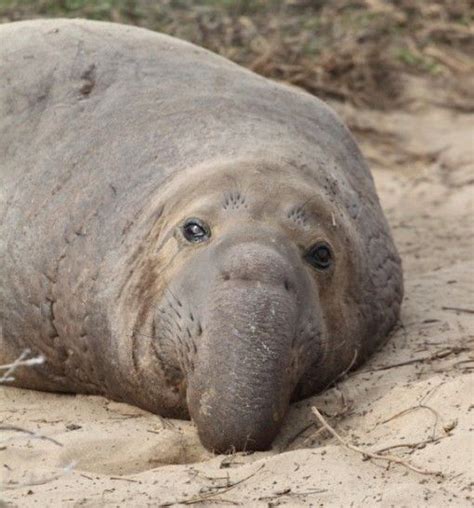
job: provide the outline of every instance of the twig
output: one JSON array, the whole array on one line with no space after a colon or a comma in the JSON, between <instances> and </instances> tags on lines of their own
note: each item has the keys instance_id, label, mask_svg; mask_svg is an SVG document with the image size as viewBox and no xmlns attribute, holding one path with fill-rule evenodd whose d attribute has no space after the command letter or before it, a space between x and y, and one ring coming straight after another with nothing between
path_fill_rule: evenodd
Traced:
<instances>
[{"instance_id":1,"label":"twig","mask_svg":"<svg viewBox=\"0 0 474 508\"><path fill-rule=\"evenodd\" d=\"M109 477L110 480L114 480L125 481L133 483L140 483L141 485L141 481L133 479L122 477L118 477L113 476Z\"/></svg>"},{"instance_id":2,"label":"twig","mask_svg":"<svg viewBox=\"0 0 474 508\"><path fill-rule=\"evenodd\" d=\"M424 401L425 401L435 393L440 387L444 385L444 382L442 381L436 385L428 390L419 400L418 403L419 405L423 405Z\"/></svg>"},{"instance_id":3,"label":"twig","mask_svg":"<svg viewBox=\"0 0 474 508\"><path fill-rule=\"evenodd\" d=\"M382 424L386 423L417 409L424 409L430 411L435 417L435 426L436 426L440 418L439 413L435 410L429 406L421 404L418 404L418 405L408 408L380 422Z\"/></svg>"},{"instance_id":4,"label":"twig","mask_svg":"<svg viewBox=\"0 0 474 508\"><path fill-rule=\"evenodd\" d=\"M36 439L39 439L48 441L53 443L58 446L63 446L63 444L59 442L54 439L23 428L15 426L2 426L4 425L0 426L0 430L6 431L21 432L27 434Z\"/></svg>"},{"instance_id":5,"label":"twig","mask_svg":"<svg viewBox=\"0 0 474 508\"><path fill-rule=\"evenodd\" d=\"M346 375L352 368L356 362L358 356L359 350L355 348L353 356L348 366L324 387L321 391L324 391L334 385Z\"/></svg>"},{"instance_id":6,"label":"twig","mask_svg":"<svg viewBox=\"0 0 474 508\"><path fill-rule=\"evenodd\" d=\"M291 496L304 496L318 494L328 492L328 489L322 489L315 488L304 491L291 491L286 494L286 495Z\"/></svg>"},{"instance_id":7,"label":"twig","mask_svg":"<svg viewBox=\"0 0 474 508\"><path fill-rule=\"evenodd\" d=\"M342 410L334 414L329 415L327 416L334 417L338 417L344 415L352 406L346 402L344 394L337 386L337 382L345 376L351 370L355 363L357 359L358 354L358 350L354 349L354 354L351 361L347 367L334 379L322 390L327 390L331 386L333 386L333 389L339 391L341 398L343 407ZM303 434L310 428L315 424L311 423L304 427L288 440L284 448L282 449L286 449L292 444ZM318 434L321 429L319 429L316 433L311 435L310 438L315 438Z\"/></svg>"},{"instance_id":8,"label":"twig","mask_svg":"<svg viewBox=\"0 0 474 508\"><path fill-rule=\"evenodd\" d=\"M459 354L463 352L470 351L470 348L466 347L449 347L436 352L431 355L420 357L415 358L394 364L384 365L377 367L372 368L359 371L358 373L363 373L387 370L416 363L422 363L444 358L453 354L455 355Z\"/></svg>"},{"instance_id":9,"label":"twig","mask_svg":"<svg viewBox=\"0 0 474 508\"><path fill-rule=\"evenodd\" d=\"M230 485L223 487L216 486L210 487L217 490L201 495L195 496L189 499L182 499L169 502L163 503L158 506L165 507L172 506L176 504L183 504L187 505L196 504L204 501L221 494L225 493L253 477L262 469L266 466L262 465L261 467L248 476Z\"/></svg>"},{"instance_id":10,"label":"twig","mask_svg":"<svg viewBox=\"0 0 474 508\"><path fill-rule=\"evenodd\" d=\"M431 438L420 442L414 443L402 443L389 446L380 449L375 453L380 454L386 451L397 448L405 448L416 449L424 447L427 444L436 443L450 435L445 435L437 438Z\"/></svg>"},{"instance_id":11,"label":"twig","mask_svg":"<svg viewBox=\"0 0 474 508\"><path fill-rule=\"evenodd\" d=\"M309 489L305 491L293 491L291 487L287 487L287 488L277 491L272 495L264 496L258 498L258 501L270 501L269 506L274 506L279 503L278 500L276 504L271 502L278 498L287 496L288 497L297 497L313 495L328 492L328 489L323 489L315 488Z\"/></svg>"},{"instance_id":12,"label":"twig","mask_svg":"<svg viewBox=\"0 0 474 508\"><path fill-rule=\"evenodd\" d=\"M474 310L472 309L462 308L456 307L442 306L441 309L444 310L448 310L465 313L474 314Z\"/></svg>"},{"instance_id":13,"label":"twig","mask_svg":"<svg viewBox=\"0 0 474 508\"><path fill-rule=\"evenodd\" d=\"M30 358L28 360L27 356L32 353L30 349L25 349L16 360L12 363L4 365L0 365L0 371L3 370L7 371L3 373L0 378L0 384L13 381L14 379L12 376L13 372L19 367L24 366L33 366L43 364L45 361L45 357L41 356Z\"/></svg>"},{"instance_id":14,"label":"twig","mask_svg":"<svg viewBox=\"0 0 474 508\"><path fill-rule=\"evenodd\" d=\"M76 465L76 462L72 462L66 466L58 473L51 476L41 478L37 479L31 479L27 481L23 482L19 482L12 480L5 482L0 483L0 488L6 490L11 490L20 488L24 487L28 487L42 485L49 483L56 480L60 478L64 475L71 473Z\"/></svg>"},{"instance_id":15,"label":"twig","mask_svg":"<svg viewBox=\"0 0 474 508\"><path fill-rule=\"evenodd\" d=\"M397 463L417 473L425 475L430 475L443 476L442 472L431 471L419 468L397 456L385 455L370 452L354 445L350 443L339 435L329 424L321 414L316 407L312 407L313 412L319 421L328 432L334 437L346 448L360 454L364 457L368 457L377 460L384 460L390 463Z\"/></svg>"},{"instance_id":16,"label":"twig","mask_svg":"<svg viewBox=\"0 0 474 508\"><path fill-rule=\"evenodd\" d=\"M401 411L390 417L382 421L377 423L376 426L387 423L399 417L409 413L414 410L423 409L427 410L433 414L435 418L435 420L432 431L432 438L430 439L435 439L435 436L438 423L442 419L437 411L431 407L424 404L422 402L441 386L437 385L426 393L422 398L417 405L413 406Z\"/></svg>"},{"instance_id":17,"label":"twig","mask_svg":"<svg viewBox=\"0 0 474 508\"><path fill-rule=\"evenodd\" d=\"M305 426L290 438L287 441L284 447L283 446L283 450L285 450L292 444L303 434L309 429L314 426L314 422L311 422L311 423Z\"/></svg>"},{"instance_id":18,"label":"twig","mask_svg":"<svg viewBox=\"0 0 474 508\"><path fill-rule=\"evenodd\" d=\"M461 365L472 363L474 362L474 358L472 359L462 360L454 363L453 366L456 367L460 366ZM466 372L468 370L472 370L474 367L474 366L470 367L471 366L469 366L465 367Z\"/></svg>"}]
</instances>

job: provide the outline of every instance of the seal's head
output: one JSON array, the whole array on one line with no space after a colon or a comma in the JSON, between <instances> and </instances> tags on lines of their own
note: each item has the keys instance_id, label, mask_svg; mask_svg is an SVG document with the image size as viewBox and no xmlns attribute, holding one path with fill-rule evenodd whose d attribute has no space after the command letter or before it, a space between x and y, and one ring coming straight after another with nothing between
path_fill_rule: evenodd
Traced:
<instances>
[{"instance_id":1,"label":"seal's head","mask_svg":"<svg viewBox=\"0 0 474 508\"><path fill-rule=\"evenodd\" d=\"M174 406L168 413L179 415L188 410L206 447L219 452L235 450L268 448L278 431L291 400L311 394L327 385L353 362L370 327L361 309L368 268L364 243L358 235L345 206L304 177L291 177L291 172L254 164L239 164L239 171L232 168L181 180L178 192L169 191L159 244L161 292L157 302L153 296L153 321L154 351L167 380Z\"/></svg>"}]
</instances>

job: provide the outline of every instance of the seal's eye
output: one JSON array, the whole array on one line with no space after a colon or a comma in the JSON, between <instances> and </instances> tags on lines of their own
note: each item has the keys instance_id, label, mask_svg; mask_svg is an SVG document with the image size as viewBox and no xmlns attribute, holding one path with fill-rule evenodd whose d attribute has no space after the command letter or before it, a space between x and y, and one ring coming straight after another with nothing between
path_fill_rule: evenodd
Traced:
<instances>
[{"instance_id":1,"label":"seal's eye","mask_svg":"<svg viewBox=\"0 0 474 508\"><path fill-rule=\"evenodd\" d=\"M322 242L318 242L311 247L308 251L305 256L306 261L314 267L321 270L326 270L331 266L332 262L332 255L330 247L326 243Z\"/></svg>"},{"instance_id":2,"label":"seal's eye","mask_svg":"<svg viewBox=\"0 0 474 508\"><path fill-rule=\"evenodd\" d=\"M207 240L210 236L210 231L207 225L198 219L193 218L186 220L183 226L183 234L186 240L190 242L195 243L201 242Z\"/></svg>"}]
</instances>

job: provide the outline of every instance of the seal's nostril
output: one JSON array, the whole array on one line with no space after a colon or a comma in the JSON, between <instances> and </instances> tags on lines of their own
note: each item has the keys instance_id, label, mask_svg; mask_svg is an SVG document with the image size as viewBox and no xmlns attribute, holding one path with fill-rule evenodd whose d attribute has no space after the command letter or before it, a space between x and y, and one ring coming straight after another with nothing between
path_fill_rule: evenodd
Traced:
<instances>
[{"instance_id":1,"label":"seal's nostril","mask_svg":"<svg viewBox=\"0 0 474 508\"><path fill-rule=\"evenodd\" d=\"M287 279L285 279L284 282L284 286L286 291L289 291L290 289L290 285Z\"/></svg>"},{"instance_id":2,"label":"seal's nostril","mask_svg":"<svg viewBox=\"0 0 474 508\"><path fill-rule=\"evenodd\" d=\"M228 241L219 243L220 247L218 266L220 281L247 281L250 283L259 283L279 286L283 290L284 281L287 280L285 287L290 292L293 288L293 278L294 268L292 264L292 259L287 256L285 252L280 252L279 248L265 242L256 240L248 241L238 241L233 243L229 242L234 238L229 234Z\"/></svg>"}]
</instances>

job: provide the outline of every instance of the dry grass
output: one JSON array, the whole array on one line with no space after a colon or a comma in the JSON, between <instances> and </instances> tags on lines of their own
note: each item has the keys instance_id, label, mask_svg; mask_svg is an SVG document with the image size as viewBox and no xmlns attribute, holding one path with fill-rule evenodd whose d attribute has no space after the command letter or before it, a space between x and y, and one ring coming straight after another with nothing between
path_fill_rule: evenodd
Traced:
<instances>
[{"instance_id":1,"label":"dry grass","mask_svg":"<svg viewBox=\"0 0 474 508\"><path fill-rule=\"evenodd\" d=\"M328 431L342 446L361 455L365 460L369 459L398 464L410 470L423 475L431 475L443 477L443 473L439 471L434 471L421 468L402 458L397 456L385 454L383 452L391 448L387 447L375 453L354 445L344 438L329 424L316 407L312 407L312 411L324 429ZM422 443L417 443L412 446L414 447L418 446ZM433 439L428 442L435 442ZM422 442L426 443L427 441Z\"/></svg>"},{"instance_id":2,"label":"dry grass","mask_svg":"<svg viewBox=\"0 0 474 508\"><path fill-rule=\"evenodd\" d=\"M469 0L427 2L423 0L212 0L161 0L152 2L148 0L0 0L0 21L11 21L36 17L68 16L107 20L138 25L177 36L213 50L265 76L295 84L323 98L333 98L375 108L388 108L399 105L403 98L403 82L400 78L401 72L423 73L438 83L455 82L462 75L473 71L470 56L474 51L474 33L470 25L474 12Z\"/></svg>"},{"instance_id":3,"label":"dry grass","mask_svg":"<svg viewBox=\"0 0 474 508\"><path fill-rule=\"evenodd\" d=\"M45 360L43 356L31 356L31 352L29 349L25 349L17 359L10 364L0 365L0 384L11 382L15 379L13 375L16 370L21 367L29 367L43 364Z\"/></svg>"}]
</instances>

